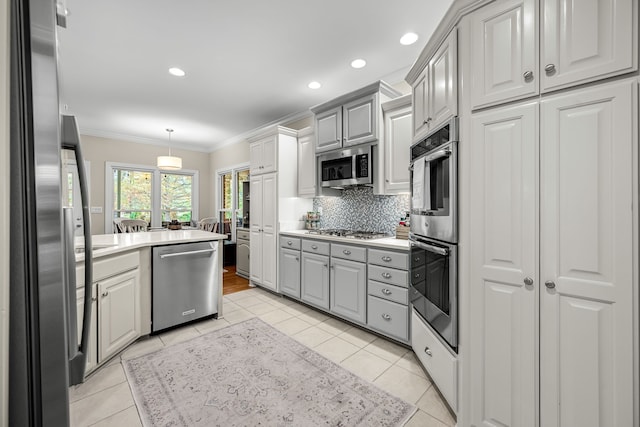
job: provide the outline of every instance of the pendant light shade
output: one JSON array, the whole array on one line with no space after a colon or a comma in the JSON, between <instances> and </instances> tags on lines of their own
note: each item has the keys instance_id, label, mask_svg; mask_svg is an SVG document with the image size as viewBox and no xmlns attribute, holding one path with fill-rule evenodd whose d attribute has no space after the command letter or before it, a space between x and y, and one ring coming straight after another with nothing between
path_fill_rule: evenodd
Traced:
<instances>
[{"instance_id":1,"label":"pendant light shade","mask_svg":"<svg viewBox=\"0 0 640 427\"><path fill-rule=\"evenodd\" d=\"M171 155L171 134L173 131L173 129L166 129L169 135L169 156L157 156L157 166L159 169L170 170L180 170L182 167L182 159L179 157Z\"/></svg>"}]
</instances>

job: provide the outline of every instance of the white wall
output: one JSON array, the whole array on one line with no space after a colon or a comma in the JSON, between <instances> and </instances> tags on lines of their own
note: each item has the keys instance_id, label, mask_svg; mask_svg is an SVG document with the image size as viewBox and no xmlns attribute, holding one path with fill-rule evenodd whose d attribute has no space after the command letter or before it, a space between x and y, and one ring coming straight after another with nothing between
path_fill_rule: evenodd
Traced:
<instances>
[{"instance_id":1,"label":"white wall","mask_svg":"<svg viewBox=\"0 0 640 427\"><path fill-rule=\"evenodd\" d=\"M130 142L86 135L81 135L81 145L85 159L90 162L90 192L91 206L103 208L103 214L92 214L91 220L92 234L104 234L105 193L105 162L113 162L155 166L157 155L168 155L168 148L160 146ZM181 157L183 161L183 169L199 170L199 217L203 218L213 215L211 199L211 172L209 160L211 154L200 152L172 148L172 155Z\"/></svg>"},{"instance_id":2,"label":"white wall","mask_svg":"<svg viewBox=\"0 0 640 427\"><path fill-rule=\"evenodd\" d=\"M7 415L8 411L8 342L9 290L9 232L9 191L10 166L9 159L9 54L9 2L5 0L0 0L0 132L0 173L3 179L0 179L0 230L3 230L0 239L0 426L4 427L8 425Z\"/></svg>"}]
</instances>

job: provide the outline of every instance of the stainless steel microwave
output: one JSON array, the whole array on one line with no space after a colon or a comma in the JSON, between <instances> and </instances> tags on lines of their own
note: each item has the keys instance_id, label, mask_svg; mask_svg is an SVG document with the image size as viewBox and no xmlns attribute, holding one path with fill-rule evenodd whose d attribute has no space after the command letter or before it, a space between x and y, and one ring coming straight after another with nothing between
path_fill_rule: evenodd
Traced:
<instances>
[{"instance_id":1,"label":"stainless steel microwave","mask_svg":"<svg viewBox=\"0 0 640 427\"><path fill-rule=\"evenodd\" d=\"M373 173L372 168L373 163L371 146L364 147L352 148L324 154L319 157L319 162L321 182L322 187L341 188L357 185L373 185Z\"/></svg>"}]
</instances>

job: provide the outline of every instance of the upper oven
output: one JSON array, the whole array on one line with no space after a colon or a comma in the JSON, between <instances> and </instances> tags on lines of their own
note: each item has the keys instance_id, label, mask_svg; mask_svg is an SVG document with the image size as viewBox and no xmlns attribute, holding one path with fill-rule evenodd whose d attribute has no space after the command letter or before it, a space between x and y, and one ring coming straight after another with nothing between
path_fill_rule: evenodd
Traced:
<instances>
[{"instance_id":1,"label":"upper oven","mask_svg":"<svg viewBox=\"0 0 640 427\"><path fill-rule=\"evenodd\" d=\"M346 149L335 152L327 153L319 156L319 164L322 187L327 187L340 188L345 186L360 185L371 185L373 182L372 164L373 166L372 151L371 145L362 147Z\"/></svg>"},{"instance_id":2,"label":"upper oven","mask_svg":"<svg viewBox=\"0 0 640 427\"><path fill-rule=\"evenodd\" d=\"M411 206L410 231L414 234L453 243L457 243L457 190L458 124L457 117L453 117L451 120L419 142L411 146Z\"/></svg>"}]
</instances>

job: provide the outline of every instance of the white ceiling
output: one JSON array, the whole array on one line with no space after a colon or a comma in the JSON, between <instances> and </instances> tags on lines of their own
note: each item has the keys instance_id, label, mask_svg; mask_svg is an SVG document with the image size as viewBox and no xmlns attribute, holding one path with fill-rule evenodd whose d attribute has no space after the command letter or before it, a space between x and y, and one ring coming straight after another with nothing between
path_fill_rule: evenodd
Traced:
<instances>
[{"instance_id":1,"label":"white ceiling","mask_svg":"<svg viewBox=\"0 0 640 427\"><path fill-rule=\"evenodd\" d=\"M308 111L310 107L382 79L393 85L401 82L453 0L323 0L314 2L302 0L182 0L65 0L69 13L66 29L58 29L61 104L68 106L66 112L77 116L82 133L132 141L167 144L167 128L173 128L172 146L208 151L237 140L239 136L270 123ZM400 37L409 30L421 36L415 45L404 46L399 43ZM169 67L181 67L187 75L179 79L167 73ZM350 61L364 57L367 67L357 70L350 67ZM313 80L321 82L322 88L312 91L306 85Z\"/></svg>"}]
</instances>

